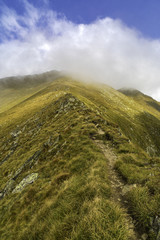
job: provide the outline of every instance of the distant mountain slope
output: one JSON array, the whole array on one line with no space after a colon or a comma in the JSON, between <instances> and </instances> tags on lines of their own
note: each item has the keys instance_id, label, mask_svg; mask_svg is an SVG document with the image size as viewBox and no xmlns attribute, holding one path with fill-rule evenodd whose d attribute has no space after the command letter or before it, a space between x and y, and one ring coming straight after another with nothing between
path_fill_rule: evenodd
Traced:
<instances>
[{"instance_id":1,"label":"distant mountain slope","mask_svg":"<svg viewBox=\"0 0 160 240\"><path fill-rule=\"evenodd\" d=\"M121 92L127 96L134 97L139 97L137 96L143 97L144 96L149 97L138 90L133 88L122 88L117 91Z\"/></svg>"},{"instance_id":2,"label":"distant mountain slope","mask_svg":"<svg viewBox=\"0 0 160 240\"><path fill-rule=\"evenodd\" d=\"M38 75L33 83L33 90L29 95L25 94L32 86L32 79L15 88L9 88L10 94L19 92L20 96L14 103L14 107L6 108L5 101L12 102L12 94L7 101L7 96L0 95L0 100L4 100L3 111L0 115L0 216L0 239L37 239L58 240L65 239L90 240L105 239L109 240L118 239L126 240L131 239L159 239L160 229L159 223L160 195L160 177L159 173L160 163L160 113L156 108L146 103L150 97L144 96L137 98L128 96L105 85L95 85L87 84L65 77L51 77L48 81L42 82L44 75ZM152 101L159 106L159 102ZM6 90L6 85L2 84Z\"/></svg>"},{"instance_id":3,"label":"distant mountain slope","mask_svg":"<svg viewBox=\"0 0 160 240\"><path fill-rule=\"evenodd\" d=\"M0 79L0 113L9 109L22 101L45 87L49 85L49 83L55 79L59 78L61 76L60 72L56 71L52 71L43 74L31 75L12 77L11 77Z\"/></svg>"},{"instance_id":4,"label":"distant mountain slope","mask_svg":"<svg viewBox=\"0 0 160 240\"><path fill-rule=\"evenodd\" d=\"M160 111L160 103L155 100L151 97L146 95L139 91L135 89L128 89L122 88L124 89L119 89L118 91L126 95L127 96L132 97L133 99L146 106L146 108L149 107L153 107L149 109L153 109L151 111L155 110L154 109L158 111L159 113Z\"/></svg>"}]
</instances>

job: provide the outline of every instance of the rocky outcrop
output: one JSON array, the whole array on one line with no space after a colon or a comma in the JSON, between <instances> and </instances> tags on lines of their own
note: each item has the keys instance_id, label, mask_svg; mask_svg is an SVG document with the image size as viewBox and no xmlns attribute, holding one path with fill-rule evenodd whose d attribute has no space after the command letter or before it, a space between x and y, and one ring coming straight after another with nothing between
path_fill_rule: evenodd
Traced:
<instances>
[{"instance_id":1,"label":"rocky outcrop","mask_svg":"<svg viewBox=\"0 0 160 240\"><path fill-rule=\"evenodd\" d=\"M77 106L81 106L85 111L86 107L84 103L79 100L79 99L75 97L71 94L67 94L63 97L61 98L63 99L60 99L56 102L60 105L58 106L57 107L56 113L55 117L56 117L60 114L64 112L66 113L67 112L72 109L74 109L75 110Z\"/></svg>"},{"instance_id":2,"label":"rocky outcrop","mask_svg":"<svg viewBox=\"0 0 160 240\"><path fill-rule=\"evenodd\" d=\"M10 156L12 156L16 149L18 145L16 141L15 144L14 142L10 149L9 153L7 155L4 159L3 158L1 162L0 160L0 166L9 159Z\"/></svg>"},{"instance_id":3,"label":"rocky outcrop","mask_svg":"<svg viewBox=\"0 0 160 240\"><path fill-rule=\"evenodd\" d=\"M31 168L35 163L38 159L38 158L40 155L42 151L42 149L41 149L37 151L30 157L30 158L26 160L24 164L19 168L18 169L15 173L12 178L7 181L9 182L7 182L5 187L0 193L0 199L4 198L5 196L6 195L12 192L14 188L16 183L15 182L15 181L22 172L23 170L27 168Z\"/></svg>"},{"instance_id":4,"label":"rocky outcrop","mask_svg":"<svg viewBox=\"0 0 160 240\"><path fill-rule=\"evenodd\" d=\"M33 183L38 177L38 173L33 173L29 175L24 178L15 188L12 192L13 193L18 193L22 191L27 185Z\"/></svg>"},{"instance_id":5,"label":"rocky outcrop","mask_svg":"<svg viewBox=\"0 0 160 240\"><path fill-rule=\"evenodd\" d=\"M22 173L23 170L27 167L31 168L34 164L38 158L42 151L42 149L41 149L37 151L30 157L30 158L26 160L24 164L17 170L12 179L15 180L16 180L18 176Z\"/></svg>"},{"instance_id":6,"label":"rocky outcrop","mask_svg":"<svg viewBox=\"0 0 160 240\"><path fill-rule=\"evenodd\" d=\"M12 179L10 179L7 183L5 187L1 193L0 191L0 199L3 199L5 195L6 195L12 191L14 187L15 183L16 182Z\"/></svg>"}]
</instances>

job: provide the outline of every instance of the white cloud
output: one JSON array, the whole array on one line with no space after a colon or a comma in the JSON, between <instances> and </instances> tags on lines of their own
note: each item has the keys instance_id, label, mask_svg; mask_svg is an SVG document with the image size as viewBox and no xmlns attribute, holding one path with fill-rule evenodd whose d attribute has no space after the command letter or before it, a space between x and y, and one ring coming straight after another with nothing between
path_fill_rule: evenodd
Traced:
<instances>
[{"instance_id":1,"label":"white cloud","mask_svg":"<svg viewBox=\"0 0 160 240\"><path fill-rule=\"evenodd\" d=\"M160 100L160 83L159 79L160 73L160 40L146 39L139 33L135 30L129 28L119 20L114 20L110 18L100 19L88 25L82 24L77 25L69 21L64 17L50 10L37 9L30 4L25 0L23 0L26 10L23 16L17 15L16 12L4 6L0 18L1 29L3 28L4 35L2 38L3 42L0 45L0 77L4 77L12 75L29 74L41 72L54 69L67 71L81 78L99 82L104 82L116 88L127 87L133 87L152 95Z\"/></svg>"}]
</instances>

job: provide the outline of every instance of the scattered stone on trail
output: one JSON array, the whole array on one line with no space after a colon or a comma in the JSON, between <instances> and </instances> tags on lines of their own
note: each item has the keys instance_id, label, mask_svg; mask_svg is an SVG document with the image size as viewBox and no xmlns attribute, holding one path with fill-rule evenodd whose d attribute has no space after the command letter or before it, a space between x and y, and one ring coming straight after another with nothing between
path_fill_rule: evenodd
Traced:
<instances>
[{"instance_id":1,"label":"scattered stone on trail","mask_svg":"<svg viewBox=\"0 0 160 240\"><path fill-rule=\"evenodd\" d=\"M105 133L102 129L98 129L98 134L100 135L104 135Z\"/></svg>"},{"instance_id":2,"label":"scattered stone on trail","mask_svg":"<svg viewBox=\"0 0 160 240\"><path fill-rule=\"evenodd\" d=\"M125 185L125 187L123 182L122 182L114 168L115 163L117 159L117 158L114 152L113 151L109 146L104 144L103 141L98 140L94 140L94 141L96 144L102 151L104 155L108 161L109 173L109 178L111 183L112 191L112 197L113 201L118 202L118 203L123 209L126 214L126 223L128 227L128 229L130 233L130 239L135 240L140 240L138 239L145 240L147 239L142 239L139 234L136 230L135 228L134 221L130 215L128 215L128 209L127 209L124 196L123 191L126 193L132 189L133 188L137 186L136 184L130 185Z\"/></svg>"},{"instance_id":3,"label":"scattered stone on trail","mask_svg":"<svg viewBox=\"0 0 160 240\"><path fill-rule=\"evenodd\" d=\"M38 173L33 173L29 175L24 178L15 188L12 192L13 193L17 193L21 192L24 188L26 186L29 184L33 183L38 177Z\"/></svg>"},{"instance_id":4,"label":"scattered stone on trail","mask_svg":"<svg viewBox=\"0 0 160 240\"><path fill-rule=\"evenodd\" d=\"M135 188L138 186L135 184L130 185L126 184L122 189L122 196L123 196L128 192L134 188Z\"/></svg>"}]
</instances>

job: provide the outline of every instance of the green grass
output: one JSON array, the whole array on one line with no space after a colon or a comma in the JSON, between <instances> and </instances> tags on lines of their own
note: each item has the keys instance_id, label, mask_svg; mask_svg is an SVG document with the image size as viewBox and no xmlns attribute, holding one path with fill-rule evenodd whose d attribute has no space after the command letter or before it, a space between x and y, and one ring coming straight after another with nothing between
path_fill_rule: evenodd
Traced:
<instances>
[{"instance_id":1,"label":"green grass","mask_svg":"<svg viewBox=\"0 0 160 240\"><path fill-rule=\"evenodd\" d=\"M159 198L160 192L159 183L160 177L159 173L160 161L158 156L160 140L158 132L160 127L160 115L154 106L144 104L144 100L136 99L128 97L107 86L93 86L66 78L61 78L41 87L42 83L36 86L40 91L34 90L27 98L21 87L21 96L17 96L15 106L9 109L4 103L0 119L0 157L2 162L7 155L9 158L0 165L0 192L10 183L11 188L4 198L0 200L0 215L3 216L0 221L0 239L25 239L68 240L105 239L110 240L115 239L122 240L129 239L129 232L126 225L126 217L118 202L113 202L111 184L109 180L109 174L108 161L100 150L95 144L93 139L101 140L112 148L118 157L115 167L125 184L137 185L127 193L129 211L143 232L148 232L150 239L154 239L155 233L152 229L151 219L156 218L159 207ZM12 193L12 189L31 173L38 173L38 178L34 183L27 186L19 193ZM39 150L40 152L37 158L33 157ZM32 157L31 162L26 162ZM20 170L19 176L16 171ZM11 100L4 100L6 103ZM16 175L16 179L11 179Z\"/></svg>"},{"instance_id":2,"label":"green grass","mask_svg":"<svg viewBox=\"0 0 160 240\"><path fill-rule=\"evenodd\" d=\"M128 233L125 224L125 219L123 211L116 204L111 202L111 189L108 177L107 161L98 148L93 143L91 136L98 136L98 130L94 121L100 121L100 118L86 107L78 100L73 105L68 103L72 95L65 95L56 101L50 103L31 118L28 123L23 123L25 116L21 115L19 128L24 129L18 136L18 145L16 150L10 158L1 165L1 185L3 190L7 182L26 161L38 150L42 150L37 162L26 166L14 182L13 188L26 176L34 171L39 174L36 182L28 186L20 193L14 194L10 192L1 201L1 212L3 219L0 224L2 239L104 239L128 239ZM9 133L6 136L8 142L15 140ZM6 146L7 150L4 150L4 157L8 152L9 148ZM66 112L60 110L62 106L66 108ZM15 114L15 122L19 116ZM39 132L39 126L40 122L42 126ZM76 109L73 107L76 103ZM9 130L11 125L8 125Z\"/></svg>"}]
</instances>

